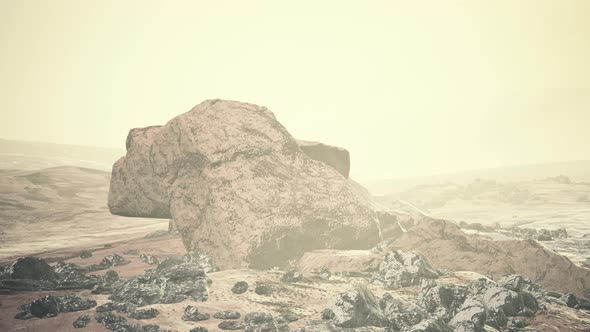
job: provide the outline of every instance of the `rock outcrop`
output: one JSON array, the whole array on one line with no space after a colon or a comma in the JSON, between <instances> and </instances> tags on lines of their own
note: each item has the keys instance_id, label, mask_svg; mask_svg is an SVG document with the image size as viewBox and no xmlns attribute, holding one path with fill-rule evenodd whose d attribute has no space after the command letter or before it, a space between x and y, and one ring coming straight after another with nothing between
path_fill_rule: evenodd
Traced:
<instances>
[{"instance_id":1,"label":"rock outcrop","mask_svg":"<svg viewBox=\"0 0 590 332\"><path fill-rule=\"evenodd\" d=\"M258 267L265 268L280 265L310 250L327 248L342 249L367 249L379 242L380 234L378 219L368 199L358 194L344 176L331 166L313 159L303 152L297 142L266 107L232 101L208 100L196 106L190 111L174 118L165 125L131 130L127 140L127 155L114 163L108 204L111 212L117 215L164 218L171 217L188 250L201 249L215 257L220 268Z\"/></svg>"},{"instance_id":2,"label":"rock outcrop","mask_svg":"<svg viewBox=\"0 0 590 332\"><path fill-rule=\"evenodd\" d=\"M315 160L320 161L334 168L347 179L349 177L350 167L350 154L346 149L317 142L301 140L297 140L297 143L301 149L306 155Z\"/></svg>"}]
</instances>

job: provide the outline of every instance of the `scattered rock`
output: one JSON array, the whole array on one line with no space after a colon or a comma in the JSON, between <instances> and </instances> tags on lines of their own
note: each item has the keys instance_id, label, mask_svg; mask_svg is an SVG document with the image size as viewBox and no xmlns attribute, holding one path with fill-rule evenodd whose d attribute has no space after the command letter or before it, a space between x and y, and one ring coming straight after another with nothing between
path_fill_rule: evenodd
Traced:
<instances>
[{"instance_id":1,"label":"scattered rock","mask_svg":"<svg viewBox=\"0 0 590 332\"><path fill-rule=\"evenodd\" d=\"M112 255L105 256L102 261L98 264L93 264L87 267L87 270L91 272L94 271L104 270L115 266L120 266L125 265L129 263L130 262L126 260L121 256L117 254L110 254Z\"/></svg>"},{"instance_id":2,"label":"scattered rock","mask_svg":"<svg viewBox=\"0 0 590 332\"><path fill-rule=\"evenodd\" d=\"M240 294L245 293L248 289L249 286L247 282L243 281L240 281L235 283L231 290L233 294Z\"/></svg>"},{"instance_id":3,"label":"scattered rock","mask_svg":"<svg viewBox=\"0 0 590 332\"><path fill-rule=\"evenodd\" d=\"M55 317L60 313L80 311L83 310L87 310L97 305L96 301L88 299L84 299L74 294L60 296L48 295L35 300L29 304L22 305L17 308L21 311L14 317L17 319L27 319L35 317L40 318L44 318Z\"/></svg>"},{"instance_id":4,"label":"scattered rock","mask_svg":"<svg viewBox=\"0 0 590 332\"><path fill-rule=\"evenodd\" d=\"M139 257L141 261L147 264L150 264L155 265L159 263L158 259L154 256L149 254L141 254Z\"/></svg>"},{"instance_id":5,"label":"scattered rock","mask_svg":"<svg viewBox=\"0 0 590 332\"><path fill-rule=\"evenodd\" d=\"M257 312L253 312L248 314L244 317L245 331L248 332L281 332L289 330L288 326L286 322L280 322L274 319L272 315L268 313Z\"/></svg>"},{"instance_id":6,"label":"scattered rock","mask_svg":"<svg viewBox=\"0 0 590 332\"><path fill-rule=\"evenodd\" d=\"M447 322L453 318L463 304L466 298L467 290L465 287L452 285L439 285L432 280L424 279L421 283L418 298L418 305L432 318L438 319Z\"/></svg>"},{"instance_id":7,"label":"scattered rock","mask_svg":"<svg viewBox=\"0 0 590 332\"><path fill-rule=\"evenodd\" d=\"M128 317L138 320L155 318L159 313L158 309L152 308L148 308L150 309L138 309L129 313Z\"/></svg>"},{"instance_id":8,"label":"scattered rock","mask_svg":"<svg viewBox=\"0 0 590 332\"><path fill-rule=\"evenodd\" d=\"M418 285L423 278L432 279L438 278L438 272L430 266L428 262L424 257L413 252L406 252L399 250L394 250L387 253L377 272L373 275L372 282L380 284L389 289L393 289Z\"/></svg>"},{"instance_id":9,"label":"scattered rock","mask_svg":"<svg viewBox=\"0 0 590 332\"><path fill-rule=\"evenodd\" d=\"M197 307L195 307L190 305L184 308L184 314L181 320L188 321L200 321L207 320L211 317L210 316L209 314L200 312Z\"/></svg>"},{"instance_id":10,"label":"scattered rock","mask_svg":"<svg viewBox=\"0 0 590 332\"><path fill-rule=\"evenodd\" d=\"M442 321L434 319L427 319L416 325L411 328L410 332L453 332L453 328L452 330L447 324Z\"/></svg>"},{"instance_id":11,"label":"scattered rock","mask_svg":"<svg viewBox=\"0 0 590 332\"><path fill-rule=\"evenodd\" d=\"M159 264L156 269L147 270L143 275L135 276L125 280L119 280L112 285L111 296L108 298L117 302L126 302L141 306L157 303L177 303L189 298L196 301L206 301L208 297L208 279L202 267L194 262L187 262L181 259L166 259Z\"/></svg>"},{"instance_id":12,"label":"scattered rock","mask_svg":"<svg viewBox=\"0 0 590 332\"><path fill-rule=\"evenodd\" d=\"M255 288L255 293L259 295L263 295L266 296L271 295L274 291L274 289L272 285L262 283L264 284L258 284Z\"/></svg>"},{"instance_id":13,"label":"scattered rock","mask_svg":"<svg viewBox=\"0 0 590 332\"><path fill-rule=\"evenodd\" d=\"M217 319L228 320L238 319L242 316L241 315L239 312L230 310L228 310L224 311L218 312L213 315L213 317Z\"/></svg>"},{"instance_id":14,"label":"scattered rock","mask_svg":"<svg viewBox=\"0 0 590 332\"><path fill-rule=\"evenodd\" d=\"M287 283L292 283L299 282L303 281L303 274L299 272L295 271L288 271L282 276L281 281Z\"/></svg>"},{"instance_id":15,"label":"scattered rock","mask_svg":"<svg viewBox=\"0 0 590 332\"><path fill-rule=\"evenodd\" d=\"M92 257L92 252L85 250L83 251L81 251L79 255L80 258L85 259Z\"/></svg>"},{"instance_id":16,"label":"scattered rock","mask_svg":"<svg viewBox=\"0 0 590 332\"><path fill-rule=\"evenodd\" d=\"M395 297L388 293L385 293L379 303L381 309L389 327L396 331L404 331L417 324L423 319L422 309L417 306L416 304L405 301Z\"/></svg>"},{"instance_id":17,"label":"scattered rock","mask_svg":"<svg viewBox=\"0 0 590 332\"><path fill-rule=\"evenodd\" d=\"M385 321L378 303L376 299L369 289L363 286L358 286L353 290L340 294L331 300L328 304L326 309L322 313L322 319L331 319L336 326L350 328L368 326L382 326Z\"/></svg>"},{"instance_id":18,"label":"scattered rock","mask_svg":"<svg viewBox=\"0 0 590 332\"><path fill-rule=\"evenodd\" d=\"M114 311L115 310L115 306L113 302L108 302L106 303L96 307L96 309L95 309L97 313L108 312Z\"/></svg>"},{"instance_id":19,"label":"scattered rock","mask_svg":"<svg viewBox=\"0 0 590 332\"><path fill-rule=\"evenodd\" d=\"M208 329L204 327L194 327L196 328L192 328L189 332L208 332Z\"/></svg>"},{"instance_id":20,"label":"scattered rock","mask_svg":"<svg viewBox=\"0 0 590 332\"><path fill-rule=\"evenodd\" d=\"M218 324L218 328L222 329L223 330L241 330L245 328L245 326L243 322L237 321L224 321Z\"/></svg>"},{"instance_id":21,"label":"scattered rock","mask_svg":"<svg viewBox=\"0 0 590 332\"><path fill-rule=\"evenodd\" d=\"M91 320L90 316L86 314L78 317L73 323L74 328L84 328Z\"/></svg>"}]
</instances>

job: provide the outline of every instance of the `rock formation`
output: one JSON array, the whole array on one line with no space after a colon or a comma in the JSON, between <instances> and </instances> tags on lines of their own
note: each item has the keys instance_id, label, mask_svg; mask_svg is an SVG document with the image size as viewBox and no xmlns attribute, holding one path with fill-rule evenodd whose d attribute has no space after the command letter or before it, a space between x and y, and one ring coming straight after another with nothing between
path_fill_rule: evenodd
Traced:
<instances>
[{"instance_id":1,"label":"rock formation","mask_svg":"<svg viewBox=\"0 0 590 332\"><path fill-rule=\"evenodd\" d=\"M111 213L127 216L158 217L171 217L188 250L199 249L209 252L222 268L251 267L265 268L280 265L310 250L327 248L342 249L366 249L379 242L380 234L378 220L369 200L359 195L343 175L348 173L344 156L330 157L322 162L315 160L302 151L297 142L267 108L239 102L208 99L188 112L174 118L165 125L131 130L127 140L127 155L114 163L108 202ZM318 146L306 144L307 153L315 156Z\"/></svg>"},{"instance_id":2,"label":"rock formation","mask_svg":"<svg viewBox=\"0 0 590 332\"><path fill-rule=\"evenodd\" d=\"M334 168L347 179L349 177L350 167L350 157L349 153L346 149L328 145L321 143L301 140L297 140L297 143L301 149L306 155L315 160L320 161Z\"/></svg>"}]
</instances>

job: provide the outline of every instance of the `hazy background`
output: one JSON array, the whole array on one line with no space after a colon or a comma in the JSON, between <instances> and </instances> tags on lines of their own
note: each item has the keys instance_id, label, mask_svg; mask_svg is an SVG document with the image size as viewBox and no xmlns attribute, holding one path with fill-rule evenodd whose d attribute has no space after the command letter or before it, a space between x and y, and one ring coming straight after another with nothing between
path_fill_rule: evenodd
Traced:
<instances>
[{"instance_id":1,"label":"hazy background","mask_svg":"<svg viewBox=\"0 0 590 332\"><path fill-rule=\"evenodd\" d=\"M122 148L129 128L163 123L205 99L220 98L244 101L269 107L295 137L344 146L352 152L352 176L362 180L451 172L468 169L553 161L590 159L590 1L361 1L354 5L341 1L81 1L42 1L0 0L0 138Z\"/></svg>"}]
</instances>

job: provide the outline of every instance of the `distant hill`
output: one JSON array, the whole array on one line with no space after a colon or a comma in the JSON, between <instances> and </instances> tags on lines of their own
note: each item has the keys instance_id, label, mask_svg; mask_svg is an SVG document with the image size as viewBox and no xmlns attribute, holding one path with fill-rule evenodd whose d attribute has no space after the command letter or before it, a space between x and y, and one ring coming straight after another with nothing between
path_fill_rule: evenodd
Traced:
<instances>
[{"instance_id":1,"label":"distant hill","mask_svg":"<svg viewBox=\"0 0 590 332\"><path fill-rule=\"evenodd\" d=\"M19 141L0 139L0 169L27 170L33 170L64 166L72 166L96 169L110 171L113 163L126 153L123 149L69 145L48 143Z\"/></svg>"},{"instance_id":2,"label":"distant hill","mask_svg":"<svg viewBox=\"0 0 590 332\"><path fill-rule=\"evenodd\" d=\"M500 181L505 182L537 180L560 175L564 175L576 182L590 182L590 160L585 160L581 161L575 161L557 162L495 168L484 169L429 176L414 177L395 179L387 179L361 183L374 195L385 195L404 191L416 186L450 183L465 185L476 179L483 179Z\"/></svg>"}]
</instances>

